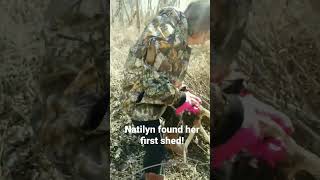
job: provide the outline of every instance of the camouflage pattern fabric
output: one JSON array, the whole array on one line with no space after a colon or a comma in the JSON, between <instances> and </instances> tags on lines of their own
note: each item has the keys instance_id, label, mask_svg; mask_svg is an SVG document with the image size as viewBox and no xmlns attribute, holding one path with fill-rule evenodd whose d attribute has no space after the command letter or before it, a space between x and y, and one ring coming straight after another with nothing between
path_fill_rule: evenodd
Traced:
<instances>
[{"instance_id":1,"label":"camouflage pattern fabric","mask_svg":"<svg viewBox=\"0 0 320 180\"><path fill-rule=\"evenodd\" d=\"M107 45L104 33L106 21L103 14L100 0L37 0L33 1L24 1L19 3L11 1L0 1L0 19L2 23L0 30L0 113L0 179L12 180L29 179L40 180L44 179L57 180L73 179L82 180L88 179L103 180L107 179L108 167L108 137L104 128L104 134L93 134L92 130L101 124L103 113L108 102L102 103L102 97L105 92L103 87L106 82L100 77L108 75L102 71L108 72L106 66L108 57L106 57ZM85 131L82 126L88 127ZM109 119L106 115L105 120Z\"/></svg>"},{"instance_id":2,"label":"camouflage pattern fabric","mask_svg":"<svg viewBox=\"0 0 320 180\"><path fill-rule=\"evenodd\" d=\"M123 86L124 96L124 108L127 113L132 119L140 121L154 120L159 119L162 114L165 110L167 106L173 106L180 98L182 93L179 89L186 73L191 51L187 44L188 30L187 18L180 12L173 8L169 7L161 10L157 16L148 24L135 45L130 50L128 58L125 65L125 74Z\"/></svg>"},{"instance_id":3,"label":"camouflage pattern fabric","mask_svg":"<svg viewBox=\"0 0 320 180\"><path fill-rule=\"evenodd\" d=\"M77 179L81 180L90 179L102 180L107 178L108 166L108 145L106 141L109 137L107 136L108 126L96 133L96 131L101 125L105 125L109 118L105 115L108 103L104 96L107 93L105 88L107 72L106 39L105 35L106 25L105 17L99 0L68 1L64 0L51 0L45 13L46 21L45 27L43 30L43 36L45 39L45 56L39 84L41 90L39 107L34 109L33 128L35 134L43 149L43 153L53 167L58 175L54 179Z\"/></svg>"}]
</instances>

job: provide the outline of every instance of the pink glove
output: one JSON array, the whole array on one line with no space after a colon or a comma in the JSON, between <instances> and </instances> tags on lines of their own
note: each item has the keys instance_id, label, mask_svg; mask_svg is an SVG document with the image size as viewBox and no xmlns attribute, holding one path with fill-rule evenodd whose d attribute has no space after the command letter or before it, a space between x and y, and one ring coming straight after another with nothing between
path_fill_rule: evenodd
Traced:
<instances>
[{"instance_id":1,"label":"pink glove","mask_svg":"<svg viewBox=\"0 0 320 180\"><path fill-rule=\"evenodd\" d=\"M199 107L201 103L201 99L198 97L194 95L189 92L186 92L186 101L180 106L176 109L176 113L177 115L181 115L182 113L186 111L190 112L195 115L199 113L200 111Z\"/></svg>"},{"instance_id":2,"label":"pink glove","mask_svg":"<svg viewBox=\"0 0 320 180\"><path fill-rule=\"evenodd\" d=\"M228 160L229 159L233 156L240 152L243 149L249 146L255 145L259 140L259 139L253 130L248 128L242 128L228 141L226 143L212 149L211 152L213 154L213 158L212 163L214 168L216 169L220 168L224 161Z\"/></svg>"},{"instance_id":3,"label":"pink glove","mask_svg":"<svg viewBox=\"0 0 320 180\"><path fill-rule=\"evenodd\" d=\"M266 161L271 167L275 167L276 163L277 163L285 159L286 155L286 150L283 144L280 140L272 138L263 140L258 137L252 129L246 128L242 128L226 143L212 149L210 150L213 155L214 159L213 157L212 163L214 168L220 168L224 161L228 160L234 155L240 152L241 150L246 149L250 154L254 156L262 159Z\"/></svg>"}]
</instances>

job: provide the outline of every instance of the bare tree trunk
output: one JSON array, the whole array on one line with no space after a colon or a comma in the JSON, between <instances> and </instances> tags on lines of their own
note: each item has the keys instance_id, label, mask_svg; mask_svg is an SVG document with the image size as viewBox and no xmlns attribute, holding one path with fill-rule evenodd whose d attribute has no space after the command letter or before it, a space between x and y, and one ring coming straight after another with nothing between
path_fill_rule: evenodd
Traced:
<instances>
[{"instance_id":1,"label":"bare tree trunk","mask_svg":"<svg viewBox=\"0 0 320 180\"><path fill-rule=\"evenodd\" d=\"M122 8L122 0L120 0L118 1L119 7L119 17L121 25L124 25L123 11Z\"/></svg>"},{"instance_id":2,"label":"bare tree trunk","mask_svg":"<svg viewBox=\"0 0 320 180\"><path fill-rule=\"evenodd\" d=\"M134 7L132 1L130 1L129 5L130 9L130 13L131 17L130 15L131 19L132 19L135 13L135 9L132 7Z\"/></svg>"},{"instance_id":3,"label":"bare tree trunk","mask_svg":"<svg viewBox=\"0 0 320 180\"><path fill-rule=\"evenodd\" d=\"M129 20L129 15L127 10L125 4L124 0L122 0L123 7L125 11L127 17L128 23L130 19Z\"/></svg>"},{"instance_id":4,"label":"bare tree trunk","mask_svg":"<svg viewBox=\"0 0 320 180\"><path fill-rule=\"evenodd\" d=\"M144 24L145 20L145 15L143 11L143 8L139 7L139 14L140 20L140 24Z\"/></svg>"},{"instance_id":5,"label":"bare tree trunk","mask_svg":"<svg viewBox=\"0 0 320 180\"><path fill-rule=\"evenodd\" d=\"M163 3L161 7L162 8L166 6L167 6L168 2L167 0L163 0Z\"/></svg>"},{"instance_id":6,"label":"bare tree trunk","mask_svg":"<svg viewBox=\"0 0 320 180\"><path fill-rule=\"evenodd\" d=\"M151 4L151 0L148 0L148 7L147 14L145 15L150 16L151 16L151 9L152 11Z\"/></svg>"},{"instance_id":7,"label":"bare tree trunk","mask_svg":"<svg viewBox=\"0 0 320 180\"><path fill-rule=\"evenodd\" d=\"M129 25L132 25L132 23L137 13L136 12L135 10L134 13L132 15L131 19L129 21Z\"/></svg>"},{"instance_id":8,"label":"bare tree trunk","mask_svg":"<svg viewBox=\"0 0 320 180\"><path fill-rule=\"evenodd\" d=\"M114 11L112 7L111 9L111 22L113 25L114 21Z\"/></svg>"},{"instance_id":9,"label":"bare tree trunk","mask_svg":"<svg viewBox=\"0 0 320 180\"><path fill-rule=\"evenodd\" d=\"M159 0L158 3L157 7L156 14L159 12L160 8L161 0Z\"/></svg>"},{"instance_id":10,"label":"bare tree trunk","mask_svg":"<svg viewBox=\"0 0 320 180\"><path fill-rule=\"evenodd\" d=\"M169 6L173 6L176 7L177 1L178 0L171 0L171 2L169 2Z\"/></svg>"},{"instance_id":11,"label":"bare tree trunk","mask_svg":"<svg viewBox=\"0 0 320 180\"><path fill-rule=\"evenodd\" d=\"M119 2L117 6L115 6L117 9L113 15L112 20L113 21L117 18L121 19L120 16L121 10L119 4Z\"/></svg>"},{"instance_id":12,"label":"bare tree trunk","mask_svg":"<svg viewBox=\"0 0 320 180\"><path fill-rule=\"evenodd\" d=\"M140 32L140 11L139 4L139 0L136 0L136 4L137 14L137 27Z\"/></svg>"}]
</instances>

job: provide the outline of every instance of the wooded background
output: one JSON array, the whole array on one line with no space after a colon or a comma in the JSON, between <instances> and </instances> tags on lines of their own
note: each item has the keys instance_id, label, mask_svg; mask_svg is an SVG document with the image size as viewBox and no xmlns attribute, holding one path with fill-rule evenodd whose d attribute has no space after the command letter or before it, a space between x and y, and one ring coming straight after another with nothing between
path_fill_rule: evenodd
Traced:
<instances>
[{"instance_id":1,"label":"wooded background","mask_svg":"<svg viewBox=\"0 0 320 180\"><path fill-rule=\"evenodd\" d=\"M111 1L110 8L111 24L118 23L121 25L135 25L139 30L144 27L142 26L146 23L162 8L168 6L173 6L180 10L184 10L190 2L195 1L193 0L114 0L116 1Z\"/></svg>"}]
</instances>

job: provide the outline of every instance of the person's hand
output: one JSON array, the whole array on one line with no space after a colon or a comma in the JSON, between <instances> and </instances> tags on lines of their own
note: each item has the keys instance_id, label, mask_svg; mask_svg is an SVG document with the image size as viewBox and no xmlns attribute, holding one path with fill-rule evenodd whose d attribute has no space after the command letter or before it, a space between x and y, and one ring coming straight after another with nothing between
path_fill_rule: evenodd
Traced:
<instances>
[{"instance_id":1,"label":"person's hand","mask_svg":"<svg viewBox=\"0 0 320 180\"><path fill-rule=\"evenodd\" d=\"M199 107L202 102L200 98L194 95L188 91L186 91L186 102L188 102L192 105L198 107Z\"/></svg>"},{"instance_id":2,"label":"person's hand","mask_svg":"<svg viewBox=\"0 0 320 180\"><path fill-rule=\"evenodd\" d=\"M200 109L199 109L201 102L202 102L200 98L187 91L185 94L186 94L186 99L184 103L181 106L176 109L176 113L177 115L181 115L182 113L186 111L196 115L200 112Z\"/></svg>"}]
</instances>

